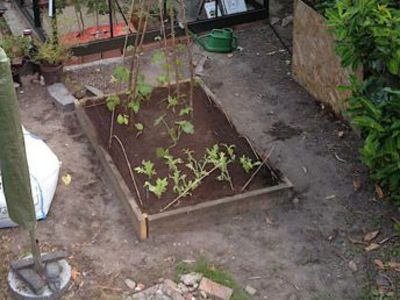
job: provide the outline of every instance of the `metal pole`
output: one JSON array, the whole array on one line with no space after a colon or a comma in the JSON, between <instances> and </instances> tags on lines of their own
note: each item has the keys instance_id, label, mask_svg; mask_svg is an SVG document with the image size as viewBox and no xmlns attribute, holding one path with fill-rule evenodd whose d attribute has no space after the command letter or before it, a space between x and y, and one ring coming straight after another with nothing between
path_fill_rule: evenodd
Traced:
<instances>
[{"instance_id":1,"label":"metal pole","mask_svg":"<svg viewBox=\"0 0 400 300\"><path fill-rule=\"evenodd\" d=\"M112 0L108 0L109 12L109 16L110 30L111 38L115 37L114 36L114 32L113 19L112 12L113 14L112 5Z\"/></svg>"},{"instance_id":2,"label":"metal pole","mask_svg":"<svg viewBox=\"0 0 400 300\"><path fill-rule=\"evenodd\" d=\"M34 19L34 23L35 27L40 28L41 28L40 10L39 4L39 0L33 0L32 4L33 6ZM21 4L24 5L24 1L21 1Z\"/></svg>"}]
</instances>

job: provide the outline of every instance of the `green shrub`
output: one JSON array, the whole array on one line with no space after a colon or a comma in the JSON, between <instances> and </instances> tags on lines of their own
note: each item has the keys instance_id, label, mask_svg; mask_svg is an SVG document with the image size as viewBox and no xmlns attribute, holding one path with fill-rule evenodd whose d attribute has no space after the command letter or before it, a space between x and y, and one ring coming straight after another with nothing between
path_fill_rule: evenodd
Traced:
<instances>
[{"instance_id":1,"label":"green shrub","mask_svg":"<svg viewBox=\"0 0 400 300\"><path fill-rule=\"evenodd\" d=\"M327 8L327 2L335 4L324 11L329 28L336 38L336 49L344 67L350 67L355 70L362 66L364 73L364 80L359 82L353 74L350 78L351 85L345 88L352 91L352 95L347 101L349 109L346 113L350 118L353 124L360 128L364 143L360 151L361 160L369 168L372 179L394 200L400 204L400 76L400 12L397 1L379 0L338 0L334 1L324 1Z\"/></svg>"},{"instance_id":2,"label":"green shrub","mask_svg":"<svg viewBox=\"0 0 400 300\"><path fill-rule=\"evenodd\" d=\"M394 75L399 75L400 63L400 10L388 6L388 1L368 0L344 0L336 2L336 7L326 10L327 23L336 38L337 44L336 51L342 59L342 63L344 67L352 67L354 71L361 65L367 73L383 73L387 71Z\"/></svg>"},{"instance_id":3,"label":"green shrub","mask_svg":"<svg viewBox=\"0 0 400 300\"><path fill-rule=\"evenodd\" d=\"M392 199L400 204L400 97L400 91L385 87L382 78L370 77L364 81L358 81L355 77L351 77L351 86L347 87L352 91L352 95L348 100L349 109L346 113L357 127L361 129L361 133L364 140L364 144L360 151L361 160L369 168L372 179L388 192Z\"/></svg>"}]
</instances>

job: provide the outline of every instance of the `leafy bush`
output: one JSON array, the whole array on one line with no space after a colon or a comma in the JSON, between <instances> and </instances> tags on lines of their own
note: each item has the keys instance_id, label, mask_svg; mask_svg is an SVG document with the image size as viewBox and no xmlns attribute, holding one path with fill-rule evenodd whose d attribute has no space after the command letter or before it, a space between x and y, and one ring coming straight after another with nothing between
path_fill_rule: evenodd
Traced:
<instances>
[{"instance_id":1,"label":"leafy bush","mask_svg":"<svg viewBox=\"0 0 400 300\"><path fill-rule=\"evenodd\" d=\"M349 109L346 113L351 119L353 124L360 128L364 143L360 151L361 160L370 169L371 177L380 187L385 189L391 198L400 203L400 72L400 13L398 1L388 0L331 0L318 2L328 8L324 10L327 22L331 32L335 35L337 42L336 50L341 59L343 67L350 67L354 70L363 67L365 80L359 82L353 74L350 78L351 85L345 88L352 91L352 96L347 100Z\"/></svg>"},{"instance_id":2,"label":"leafy bush","mask_svg":"<svg viewBox=\"0 0 400 300\"><path fill-rule=\"evenodd\" d=\"M28 55L29 47L29 40L27 37L23 36L19 36L7 35L9 36L4 36L0 41L0 45L4 50L7 56L11 59L27 56Z\"/></svg>"},{"instance_id":3,"label":"leafy bush","mask_svg":"<svg viewBox=\"0 0 400 300\"><path fill-rule=\"evenodd\" d=\"M59 44L56 44L50 41L46 41L45 43L40 44L38 48L38 52L35 54L34 59L37 63L40 63L50 65L57 65L61 64L70 58L70 53L68 49L67 49L63 46Z\"/></svg>"},{"instance_id":4,"label":"leafy bush","mask_svg":"<svg viewBox=\"0 0 400 300\"><path fill-rule=\"evenodd\" d=\"M360 128L364 140L364 144L360 152L362 162L369 167L372 179L378 183L390 193L391 197L400 204L400 96L400 91L392 89L388 87L383 87L382 78L371 77L362 82L351 76L351 86L347 87L352 91L352 95L348 100L349 108L346 114L351 117L353 123Z\"/></svg>"},{"instance_id":5,"label":"leafy bush","mask_svg":"<svg viewBox=\"0 0 400 300\"><path fill-rule=\"evenodd\" d=\"M342 1L337 1L335 7L326 10L327 23L336 37L337 44L336 51L341 56L343 66L347 67L351 66L355 71L361 65L367 73L383 73L387 71L394 75L399 75L400 65L400 10L388 6L388 1L368 0L344 0Z\"/></svg>"}]
</instances>

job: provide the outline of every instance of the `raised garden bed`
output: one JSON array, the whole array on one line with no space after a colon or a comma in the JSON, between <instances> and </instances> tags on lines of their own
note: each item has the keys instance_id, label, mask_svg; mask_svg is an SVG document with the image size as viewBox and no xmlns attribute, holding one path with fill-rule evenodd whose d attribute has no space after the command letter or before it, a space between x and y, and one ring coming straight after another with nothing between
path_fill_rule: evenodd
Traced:
<instances>
[{"instance_id":1,"label":"raised garden bed","mask_svg":"<svg viewBox=\"0 0 400 300\"><path fill-rule=\"evenodd\" d=\"M191 196L184 197L171 206L167 207L176 197L172 190L172 183L164 195L159 199L143 187L147 178L141 174L135 174L136 184L142 199L138 199L137 192L131 176L127 161L117 139L113 139L112 148L108 148L110 121L110 112L106 106L106 98L87 98L76 102L77 115L83 129L95 150L104 168L107 179L116 197L123 202L140 239L145 239L154 234L173 231L190 225L218 221L223 217L230 216L250 210L260 210L276 205L277 202L286 200L291 195L292 185L281 173L265 163L246 189L242 191L243 186L248 182L253 172L245 173L239 163L230 164L229 173L232 180L233 190L228 182L215 180L219 172L214 172L205 178ZM193 106L194 116L192 120L195 130L193 134L182 134L178 144L168 150L175 157L185 157L184 149L191 149L195 158L200 159L210 147L217 144L224 148L223 144L235 145L236 161L244 155L256 161L258 155L247 139L239 135L217 103L214 95L203 84L194 88ZM168 92L167 88L155 88L152 93L150 99L143 104L139 114L135 117L135 121L144 125L144 134L136 136L138 132L133 125L115 125L114 134L122 142L132 169L141 164L144 159L154 162L158 177L164 178L170 176L168 166L157 156L156 149L160 147L167 147L172 144L166 129L161 125L155 126L154 121L161 115L165 114L164 120L171 125L176 121L176 113L166 112ZM183 92L188 92L188 83L181 86ZM265 160L266 152L259 161Z\"/></svg>"}]
</instances>

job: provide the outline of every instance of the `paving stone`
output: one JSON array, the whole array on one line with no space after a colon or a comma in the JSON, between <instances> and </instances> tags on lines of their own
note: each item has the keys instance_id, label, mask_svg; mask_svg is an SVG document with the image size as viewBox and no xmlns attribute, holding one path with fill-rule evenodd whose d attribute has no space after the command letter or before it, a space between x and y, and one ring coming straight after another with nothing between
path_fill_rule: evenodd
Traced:
<instances>
[{"instance_id":1,"label":"paving stone","mask_svg":"<svg viewBox=\"0 0 400 300\"><path fill-rule=\"evenodd\" d=\"M136 282L128 278L124 280L125 284L129 289L134 290L135 290L137 284L136 283Z\"/></svg>"},{"instance_id":2,"label":"paving stone","mask_svg":"<svg viewBox=\"0 0 400 300\"><path fill-rule=\"evenodd\" d=\"M92 94L97 97L104 97L104 93L102 91L95 87L89 85L85 85L85 88Z\"/></svg>"},{"instance_id":3,"label":"paving stone","mask_svg":"<svg viewBox=\"0 0 400 300\"><path fill-rule=\"evenodd\" d=\"M257 290L251 286L247 285L245 288L245 290L249 295L254 296L257 292Z\"/></svg>"},{"instance_id":4,"label":"paving stone","mask_svg":"<svg viewBox=\"0 0 400 300\"><path fill-rule=\"evenodd\" d=\"M199 290L204 292L208 295L215 298L223 300L229 300L232 295L233 292L231 288L226 287L220 284L214 282L207 278L203 277L200 282L200 285Z\"/></svg>"},{"instance_id":5,"label":"paving stone","mask_svg":"<svg viewBox=\"0 0 400 300\"><path fill-rule=\"evenodd\" d=\"M54 102L57 108L63 110L73 110L74 108L74 102L76 98L72 96L72 95L69 91L65 86L64 84L60 83L56 83L47 87L48 91Z\"/></svg>"}]
</instances>

